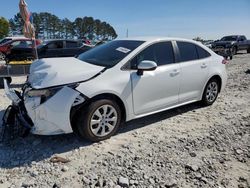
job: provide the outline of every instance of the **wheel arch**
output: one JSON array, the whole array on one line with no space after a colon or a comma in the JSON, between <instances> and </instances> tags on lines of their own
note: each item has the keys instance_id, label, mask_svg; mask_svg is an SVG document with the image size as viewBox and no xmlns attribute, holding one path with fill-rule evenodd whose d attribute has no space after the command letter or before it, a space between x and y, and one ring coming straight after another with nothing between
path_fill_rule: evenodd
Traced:
<instances>
[{"instance_id":1,"label":"wheel arch","mask_svg":"<svg viewBox=\"0 0 250 188\"><path fill-rule=\"evenodd\" d=\"M222 79L220 75L219 74L215 74L215 75L210 76L203 88L202 96L204 92L207 85L210 80L214 79L218 80L219 84L219 92L221 92L222 84Z\"/></svg>"},{"instance_id":2,"label":"wheel arch","mask_svg":"<svg viewBox=\"0 0 250 188\"><path fill-rule=\"evenodd\" d=\"M77 133L76 120L78 118L74 118L78 116L82 108L84 108L90 104L92 102L96 101L100 99L108 99L113 100L117 103L121 110L122 120L122 122L125 122L127 117L127 112L126 107L122 99L118 96L112 93L104 93L91 97L93 98L89 98L83 103L78 106L72 108L70 114L71 126L74 132Z\"/></svg>"}]
</instances>

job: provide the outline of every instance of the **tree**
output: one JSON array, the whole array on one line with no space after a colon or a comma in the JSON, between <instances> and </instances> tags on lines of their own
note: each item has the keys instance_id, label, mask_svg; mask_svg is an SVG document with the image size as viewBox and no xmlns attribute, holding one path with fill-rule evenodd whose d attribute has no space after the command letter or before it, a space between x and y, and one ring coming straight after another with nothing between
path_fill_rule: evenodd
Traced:
<instances>
[{"instance_id":1,"label":"tree","mask_svg":"<svg viewBox=\"0 0 250 188\"><path fill-rule=\"evenodd\" d=\"M9 23L5 18L1 17L0 18L0 39L6 37L8 35L9 31Z\"/></svg>"},{"instance_id":2,"label":"tree","mask_svg":"<svg viewBox=\"0 0 250 188\"><path fill-rule=\"evenodd\" d=\"M36 30L36 38L47 39L54 39L58 38L71 39L76 38L80 39L87 38L91 40L111 40L117 37L117 35L113 27L109 24L100 20L96 20L92 17L80 17L76 18L73 22L66 18L62 19L59 18L55 15L51 14L47 12L42 12L40 13L32 13L33 19L33 24ZM22 35L23 21L19 13L9 20L12 35Z\"/></svg>"}]
</instances>

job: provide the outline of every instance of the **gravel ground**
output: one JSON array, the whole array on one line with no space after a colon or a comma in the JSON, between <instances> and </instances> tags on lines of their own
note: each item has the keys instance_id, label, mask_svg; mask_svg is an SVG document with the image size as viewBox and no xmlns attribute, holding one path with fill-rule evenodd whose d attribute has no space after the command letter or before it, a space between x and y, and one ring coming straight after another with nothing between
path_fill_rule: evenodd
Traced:
<instances>
[{"instance_id":1,"label":"gravel ground","mask_svg":"<svg viewBox=\"0 0 250 188\"><path fill-rule=\"evenodd\" d=\"M250 54L239 54L227 65L229 79L226 89L222 92L214 105L203 108L197 104L193 104L147 117L127 123L117 135L108 140L93 144L78 139L73 135L51 136L36 136L30 135L26 138L13 140L10 144L0 144L0 187L82 187L186 187L250 187L250 141L249 137L250 119L250 74L245 72L250 68ZM10 102L4 95L4 91L0 89L0 115ZM66 159L59 163L53 163L50 159L56 156ZM24 78L14 79L15 87L19 87Z\"/></svg>"}]
</instances>

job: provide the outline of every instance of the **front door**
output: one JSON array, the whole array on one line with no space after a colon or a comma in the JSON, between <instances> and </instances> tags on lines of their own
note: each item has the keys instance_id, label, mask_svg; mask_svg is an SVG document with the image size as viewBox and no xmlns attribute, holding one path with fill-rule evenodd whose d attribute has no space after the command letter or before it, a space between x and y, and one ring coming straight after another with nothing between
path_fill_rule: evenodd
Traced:
<instances>
[{"instance_id":1,"label":"front door","mask_svg":"<svg viewBox=\"0 0 250 188\"><path fill-rule=\"evenodd\" d=\"M131 71L131 76L133 99L134 111L135 115L139 115L157 111L161 110L178 103L178 97L180 81L180 65L177 63L175 63L173 49L172 44L169 40L169 42L162 42L154 44L148 47L136 56L131 62L131 68L136 69L139 63L144 60L148 60L156 62L158 66L156 70L152 71L144 71L143 75L138 75L136 71Z\"/></svg>"},{"instance_id":2,"label":"front door","mask_svg":"<svg viewBox=\"0 0 250 188\"><path fill-rule=\"evenodd\" d=\"M42 55L42 56L46 58L55 57L61 57L63 53L63 41L51 41L48 45L47 43L47 47Z\"/></svg>"}]
</instances>

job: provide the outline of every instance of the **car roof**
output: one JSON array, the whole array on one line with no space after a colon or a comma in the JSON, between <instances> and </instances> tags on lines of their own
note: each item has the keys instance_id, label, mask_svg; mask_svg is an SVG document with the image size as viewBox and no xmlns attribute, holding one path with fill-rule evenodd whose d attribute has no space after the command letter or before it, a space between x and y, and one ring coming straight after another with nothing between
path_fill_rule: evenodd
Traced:
<instances>
[{"instance_id":1,"label":"car roof","mask_svg":"<svg viewBox=\"0 0 250 188\"><path fill-rule=\"evenodd\" d=\"M195 42L194 40L181 38L173 37L158 37L151 36L149 37L137 37L121 38L115 40L123 40L138 41L152 42L157 41L167 40L172 41L180 41Z\"/></svg>"},{"instance_id":2,"label":"car roof","mask_svg":"<svg viewBox=\"0 0 250 188\"><path fill-rule=\"evenodd\" d=\"M67 39L49 39L44 41L48 42L61 41L68 41L77 42L81 42L81 40Z\"/></svg>"},{"instance_id":3,"label":"car roof","mask_svg":"<svg viewBox=\"0 0 250 188\"><path fill-rule=\"evenodd\" d=\"M23 36L15 36L13 37L5 37L5 39L14 39L12 40L21 39L29 39Z\"/></svg>"}]
</instances>

